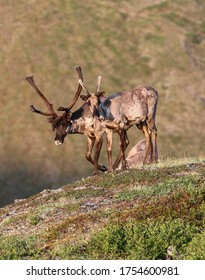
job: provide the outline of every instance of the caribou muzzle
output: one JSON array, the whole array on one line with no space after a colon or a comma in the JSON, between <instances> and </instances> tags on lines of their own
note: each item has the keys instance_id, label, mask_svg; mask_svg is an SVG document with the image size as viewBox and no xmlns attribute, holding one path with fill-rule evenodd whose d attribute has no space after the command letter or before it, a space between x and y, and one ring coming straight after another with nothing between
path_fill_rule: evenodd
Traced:
<instances>
[{"instance_id":1,"label":"caribou muzzle","mask_svg":"<svg viewBox=\"0 0 205 280\"><path fill-rule=\"evenodd\" d=\"M58 146L63 144L63 142L59 140L55 140L55 145L57 145Z\"/></svg>"}]
</instances>

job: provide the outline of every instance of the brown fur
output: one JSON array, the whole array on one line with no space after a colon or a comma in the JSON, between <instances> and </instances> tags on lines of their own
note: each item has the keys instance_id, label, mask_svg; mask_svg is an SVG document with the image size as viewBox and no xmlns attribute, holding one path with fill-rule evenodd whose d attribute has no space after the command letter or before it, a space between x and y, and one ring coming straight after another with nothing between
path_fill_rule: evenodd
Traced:
<instances>
[{"instance_id":1,"label":"brown fur","mask_svg":"<svg viewBox=\"0 0 205 280\"><path fill-rule=\"evenodd\" d=\"M100 96L96 94L89 94L88 99L88 105L92 112L93 104L94 103L95 110L95 115L98 116L104 127L106 127L107 143L107 152L108 156L109 170L115 169L122 158L122 167L124 170L127 166L125 155L125 151L129 143L126 131L134 124L144 133L146 141L146 149L143 162L146 163L150 152L150 158L148 162L157 161L158 157L157 144L157 129L155 124L156 108L157 110L158 93L154 88L141 86L134 89L111 95L104 99L100 98ZM120 138L120 153L113 166L112 163L112 131L118 131ZM97 115L96 112L96 105L97 109Z\"/></svg>"},{"instance_id":2,"label":"brown fur","mask_svg":"<svg viewBox=\"0 0 205 280\"><path fill-rule=\"evenodd\" d=\"M138 164L143 163L145 155L146 147L146 139L142 139L144 140L141 140L134 146L132 148L129 152L126 158L127 164L128 167L130 168L134 167ZM117 168L118 169L120 169L122 165L121 162ZM149 161L150 159L150 153L147 160Z\"/></svg>"}]
</instances>

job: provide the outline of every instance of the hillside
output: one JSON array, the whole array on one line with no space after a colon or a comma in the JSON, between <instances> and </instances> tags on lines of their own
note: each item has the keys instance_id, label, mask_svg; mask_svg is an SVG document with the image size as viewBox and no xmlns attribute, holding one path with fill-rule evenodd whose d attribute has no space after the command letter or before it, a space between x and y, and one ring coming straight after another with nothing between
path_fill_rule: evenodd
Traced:
<instances>
[{"instance_id":1,"label":"hillside","mask_svg":"<svg viewBox=\"0 0 205 280\"><path fill-rule=\"evenodd\" d=\"M55 190L46 190L29 198L22 200L17 200L12 204L0 209L0 259L205 259L205 245L204 241L205 231L205 159L191 159L187 162L173 161L117 173L111 173L78 181Z\"/></svg>"},{"instance_id":2,"label":"hillside","mask_svg":"<svg viewBox=\"0 0 205 280\"><path fill-rule=\"evenodd\" d=\"M159 135L159 151L161 160L168 157L204 156L205 122L205 46L205 2L201 0L164 0L92 1L62 0L42 1L30 0L8 1L0 0L1 33L0 68L0 98L1 106L0 125L1 129L0 138L0 206L10 203L16 198L25 198L46 188L52 189L92 174L92 167L85 159L86 138L81 135L67 136L63 147L55 147L53 140L54 136L46 119L30 112L29 105L33 104L44 111L45 107L25 80L26 75L33 73L39 86L56 108L67 104L77 89L77 81L74 66L80 64L84 72L85 82L89 89L95 89L97 76L102 75L102 88L107 94L131 88L140 85L151 85L159 91L159 102L157 116L157 124ZM128 132L131 143L130 148L143 137L134 127ZM106 164L105 150L102 151L101 161ZM114 156L117 152L118 138L115 138ZM83 104L79 101L75 108Z\"/></svg>"}]
</instances>

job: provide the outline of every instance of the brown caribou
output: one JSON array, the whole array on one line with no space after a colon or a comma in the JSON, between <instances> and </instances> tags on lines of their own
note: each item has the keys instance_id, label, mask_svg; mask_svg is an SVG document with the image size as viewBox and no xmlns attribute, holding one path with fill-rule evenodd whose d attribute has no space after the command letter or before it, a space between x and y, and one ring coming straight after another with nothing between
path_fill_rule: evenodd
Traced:
<instances>
[{"instance_id":1,"label":"brown caribou","mask_svg":"<svg viewBox=\"0 0 205 280\"><path fill-rule=\"evenodd\" d=\"M105 131L100 121L96 119L94 120L90 109L87 102L86 102L77 110L72 113L71 110L75 104L82 90L82 86L79 84L75 95L72 101L68 105L67 107L59 107L56 111L63 111L63 115L58 115L51 104L36 84L34 80L33 75L30 75L25 78L31 85L46 105L48 112L43 112L37 109L32 105L30 105L31 111L42 115L48 117L48 121L51 123L52 129L56 132L55 137L55 144L58 145L63 144L65 136L68 134L72 134L77 133L86 135L88 140L87 147L86 155L86 159L91 162L94 166L94 174L97 174L99 169L104 172L108 169L103 165L98 163L98 161L103 141L103 135ZM76 66L75 69L78 75L79 79L83 80L82 70L80 66ZM98 79L95 95L99 95L100 79ZM91 154L96 141L94 159L91 156ZM73 122L77 123L78 129L73 129L72 126Z\"/></svg>"},{"instance_id":2,"label":"brown caribou","mask_svg":"<svg viewBox=\"0 0 205 280\"><path fill-rule=\"evenodd\" d=\"M144 158L143 163L145 163L150 152L150 158L149 163L156 162L158 158L157 141L157 129L155 124L156 110L157 110L158 94L154 88L145 86L140 86L130 90L112 94L104 99L102 92L92 94L91 95L81 79L79 79L79 83L88 94L82 98L87 101L87 103L94 117L100 120L102 124L106 129L108 146L107 149L109 168L109 170L115 169L122 158L122 169L126 169L127 165L125 155L125 151L129 143L126 131L135 124L145 135L146 143L145 155ZM117 131L120 137L120 153L113 167L112 160L111 154L112 152L112 131Z\"/></svg>"}]
</instances>

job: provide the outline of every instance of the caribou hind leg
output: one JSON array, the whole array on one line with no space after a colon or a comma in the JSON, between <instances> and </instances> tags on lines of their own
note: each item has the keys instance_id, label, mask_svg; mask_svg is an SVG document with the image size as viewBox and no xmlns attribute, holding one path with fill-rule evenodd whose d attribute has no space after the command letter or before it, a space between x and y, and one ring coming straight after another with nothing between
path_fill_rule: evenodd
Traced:
<instances>
[{"instance_id":1,"label":"caribou hind leg","mask_svg":"<svg viewBox=\"0 0 205 280\"><path fill-rule=\"evenodd\" d=\"M152 137L152 133L148 128L148 126L146 122L142 122L142 123L135 125L137 126L139 130L141 130L145 137L146 141L145 154L143 162L143 164L148 163L154 162L153 161L153 153L154 149Z\"/></svg>"},{"instance_id":2,"label":"caribou hind leg","mask_svg":"<svg viewBox=\"0 0 205 280\"><path fill-rule=\"evenodd\" d=\"M157 140L157 129L155 125L153 132L152 130L151 134L152 133L153 152L153 160L154 162L158 162L158 155Z\"/></svg>"},{"instance_id":3,"label":"caribou hind leg","mask_svg":"<svg viewBox=\"0 0 205 280\"><path fill-rule=\"evenodd\" d=\"M121 129L119 133L120 137L120 150L122 157L122 169L124 170L128 168L128 167L125 155L126 143L125 145L126 135L126 130L122 129Z\"/></svg>"},{"instance_id":4,"label":"caribou hind leg","mask_svg":"<svg viewBox=\"0 0 205 280\"><path fill-rule=\"evenodd\" d=\"M146 141L145 154L143 162L143 164L146 164L149 153L150 153L150 156L149 163L152 162L152 149L153 151L152 145L151 136L148 130L148 128L146 124L142 124L144 125L142 126Z\"/></svg>"},{"instance_id":5,"label":"caribou hind leg","mask_svg":"<svg viewBox=\"0 0 205 280\"><path fill-rule=\"evenodd\" d=\"M117 158L114 163L113 165L113 169L114 171L117 167L118 168L119 165L121 160L122 160L122 156L123 156L121 152L122 151L120 151ZM126 150L129 144L129 141L126 130L125 132L124 143L124 151Z\"/></svg>"},{"instance_id":6,"label":"caribou hind leg","mask_svg":"<svg viewBox=\"0 0 205 280\"><path fill-rule=\"evenodd\" d=\"M151 155L151 158L153 162L157 162L158 160L158 156L157 139L157 128L155 124L156 106L157 106L156 102L153 102L149 107L149 113L147 119L147 125L151 136L151 140L153 148Z\"/></svg>"},{"instance_id":7,"label":"caribou hind leg","mask_svg":"<svg viewBox=\"0 0 205 280\"><path fill-rule=\"evenodd\" d=\"M151 145L152 143L151 158L152 162L156 162L158 161L158 157L157 140L157 130L154 119L151 118L150 120L149 117L147 122L149 131L149 132L151 136Z\"/></svg>"}]
</instances>

